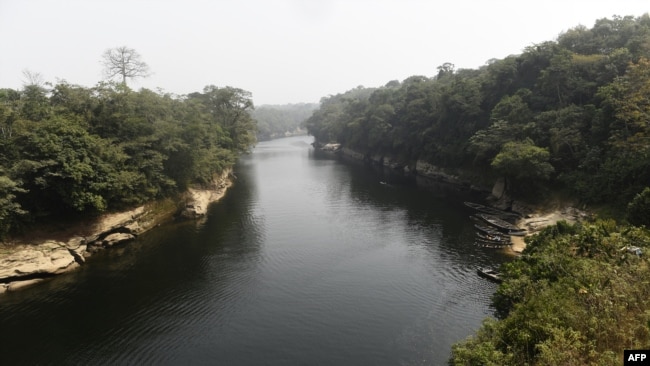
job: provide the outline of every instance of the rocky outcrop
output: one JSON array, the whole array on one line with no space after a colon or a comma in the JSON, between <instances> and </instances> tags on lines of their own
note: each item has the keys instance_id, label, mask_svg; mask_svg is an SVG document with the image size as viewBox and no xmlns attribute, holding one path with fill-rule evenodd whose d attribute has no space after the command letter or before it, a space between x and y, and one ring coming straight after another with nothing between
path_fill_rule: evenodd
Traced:
<instances>
[{"instance_id":1,"label":"rocky outcrop","mask_svg":"<svg viewBox=\"0 0 650 366\"><path fill-rule=\"evenodd\" d=\"M340 149L343 155L343 156L356 160L362 161L366 158L364 154L351 149L346 147L344 147Z\"/></svg>"},{"instance_id":2,"label":"rocky outcrop","mask_svg":"<svg viewBox=\"0 0 650 366\"><path fill-rule=\"evenodd\" d=\"M154 221L149 218L144 205L133 210L125 212L108 215L105 216L94 225L92 225L92 231L87 235L74 239L77 241L86 244L86 250L76 252L83 258L89 257L91 254L118 244L125 243L133 239L142 233L154 227Z\"/></svg>"},{"instance_id":3,"label":"rocky outcrop","mask_svg":"<svg viewBox=\"0 0 650 366\"><path fill-rule=\"evenodd\" d=\"M321 147L322 150L325 151L332 152L336 152L340 150L341 146L340 144L336 143L329 143L322 146Z\"/></svg>"},{"instance_id":4,"label":"rocky outcrop","mask_svg":"<svg viewBox=\"0 0 650 366\"><path fill-rule=\"evenodd\" d=\"M415 169L418 175L438 181L444 182L457 185L469 185L469 183L463 181L457 176L446 173L444 170L438 167L421 160L418 160L416 163Z\"/></svg>"},{"instance_id":5,"label":"rocky outcrop","mask_svg":"<svg viewBox=\"0 0 650 366\"><path fill-rule=\"evenodd\" d=\"M393 169L397 170L402 169L408 169L407 164L403 163L397 159L389 156L385 156L380 154L375 154L367 155L361 152L345 147L341 148L339 144L327 144L330 145L336 145L337 147L336 152L340 150L343 156L350 159L360 161L364 161L383 166ZM325 151L324 147L321 148Z\"/></svg>"},{"instance_id":6,"label":"rocky outcrop","mask_svg":"<svg viewBox=\"0 0 650 366\"><path fill-rule=\"evenodd\" d=\"M154 226L147 223L145 210L142 206L135 209L125 212L106 215L89 224L82 232L65 240L46 240L29 243L13 243L2 247L4 254L0 255L0 293L20 289L38 283L47 278L74 270L86 262L86 258L93 253L108 247L134 239L139 234Z\"/></svg>"},{"instance_id":7,"label":"rocky outcrop","mask_svg":"<svg viewBox=\"0 0 650 366\"><path fill-rule=\"evenodd\" d=\"M499 178L495 183L492 189L491 194L497 199L502 199L506 193L506 189L505 178Z\"/></svg>"},{"instance_id":8,"label":"rocky outcrop","mask_svg":"<svg viewBox=\"0 0 650 366\"><path fill-rule=\"evenodd\" d=\"M30 279L37 276L44 277L57 274L64 273L79 266L75 258L65 243L54 241L49 241L35 246L25 246L18 250L0 259L0 278L7 282L15 280Z\"/></svg>"},{"instance_id":9,"label":"rocky outcrop","mask_svg":"<svg viewBox=\"0 0 650 366\"><path fill-rule=\"evenodd\" d=\"M83 252L85 249L85 245L78 245L74 242L65 243L52 240L36 245L24 245L14 249L10 254L0 257L0 293L17 290L40 282L49 277L71 271L79 267L83 260Z\"/></svg>"},{"instance_id":10,"label":"rocky outcrop","mask_svg":"<svg viewBox=\"0 0 650 366\"><path fill-rule=\"evenodd\" d=\"M12 291L36 284L50 277L71 271L86 263L86 259L96 252L119 245L127 244L141 234L158 225L161 217L169 217L173 212L156 214L142 206L129 211L105 215L81 226L77 232L58 235L66 237L55 240L47 240L31 239L26 242L0 243L0 293ZM231 184L230 177L232 173L228 170L214 182L213 186L206 189L189 189L186 208L191 206L191 213L185 216L192 218L200 217L206 214L208 205L224 196L226 190Z\"/></svg>"},{"instance_id":11,"label":"rocky outcrop","mask_svg":"<svg viewBox=\"0 0 650 366\"><path fill-rule=\"evenodd\" d=\"M135 235L128 233L114 233L107 236L103 239L102 243L105 247L109 247L117 244L124 243L131 240L135 239Z\"/></svg>"},{"instance_id":12,"label":"rocky outcrop","mask_svg":"<svg viewBox=\"0 0 650 366\"><path fill-rule=\"evenodd\" d=\"M409 176L415 176L423 178L423 180L431 182L439 182L470 189L470 190L480 192L489 192L489 188L473 184L471 182L456 175L450 174L444 169L431 164L423 160L417 160L415 163L387 155L377 154L368 154L345 147L337 143L321 144L315 142L314 146L324 152L335 153L339 156L352 160L366 162L382 166L402 173Z\"/></svg>"},{"instance_id":13,"label":"rocky outcrop","mask_svg":"<svg viewBox=\"0 0 650 366\"><path fill-rule=\"evenodd\" d=\"M208 207L210 204L219 200L224 196L226 191L232 184L230 177L232 176L232 170L228 169L220 176L215 178L210 186L206 188L189 188L185 200L185 205L178 214L179 217L185 219L195 219L200 218L206 215Z\"/></svg>"}]
</instances>

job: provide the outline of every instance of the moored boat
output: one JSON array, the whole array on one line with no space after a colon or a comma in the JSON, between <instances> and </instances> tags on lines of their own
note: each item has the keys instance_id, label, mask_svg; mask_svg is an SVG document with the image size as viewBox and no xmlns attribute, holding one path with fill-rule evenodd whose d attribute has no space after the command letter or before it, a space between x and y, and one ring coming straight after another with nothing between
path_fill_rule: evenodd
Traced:
<instances>
[{"instance_id":1,"label":"moored boat","mask_svg":"<svg viewBox=\"0 0 650 366\"><path fill-rule=\"evenodd\" d=\"M485 225L477 223L473 226L477 229L478 232L488 235L503 235L504 233L495 229L495 228Z\"/></svg>"},{"instance_id":2,"label":"moored boat","mask_svg":"<svg viewBox=\"0 0 650 366\"><path fill-rule=\"evenodd\" d=\"M526 231L525 229L522 229L513 224L494 216L486 214L480 213L475 216L502 231L511 235L525 235Z\"/></svg>"},{"instance_id":3,"label":"moored boat","mask_svg":"<svg viewBox=\"0 0 650 366\"><path fill-rule=\"evenodd\" d=\"M508 235L496 234L489 234L478 232L476 234L478 238L490 241L501 243L508 243L508 245L511 241L510 237Z\"/></svg>"},{"instance_id":4,"label":"moored boat","mask_svg":"<svg viewBox=\"0 0 650 366\"><path fill-rule=\"evenodd\" d=\"M475 245L483 248L500 249L505 248L511 245L511 243L507 242L497 242L478 238L475 241Z\"/></svg>"},{"instance_id":5,"label":"moored boat","mask_svg":"<svg viewBox=\"0 0 650 366\"><path fill-rule=\"evenodd\" d=\"M477 271L478 275L487 279L491 280L495 282L500 283L502 282L502 278L501 278L499 273L497 270L489 268L478 268Z\"/></svg>"},{"instance_id":6,"label":"moored boat","mask_svg":"<svg viewBox=\"0 0 650 366\"><path fill-rule=\"evenodd\" d=\"M514 217L518 218L522 216L517 213L502 210L492 207L476 203L465 201L464 205L480 212L502 217Z\"/></svg>"}]
</instances>

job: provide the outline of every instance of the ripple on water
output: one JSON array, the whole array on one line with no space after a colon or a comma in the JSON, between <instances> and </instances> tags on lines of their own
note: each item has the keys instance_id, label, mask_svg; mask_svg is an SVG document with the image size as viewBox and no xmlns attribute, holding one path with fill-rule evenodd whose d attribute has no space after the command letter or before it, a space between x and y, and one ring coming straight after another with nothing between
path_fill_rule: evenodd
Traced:
<instances>
[{"instance_id":1,"label":"ripple on water","mask_svg":"<svg viewBox=\"0 0 650 366\"><path fill-rule=\"evenodd\" d=\"M374 364L444 364L452 344L472 333L489 311L489 298L497 286L476 276L476 266L500 261L499 255L473 246L455 217L465 217L444 201L435 199L414 187L379 187L380 175L331 160L310 158L304 145L297 140L261 143L252 155L244 158L236 173L240 180L201 226L185 225L161 235L147 234L153 243L140 255L107 255L110 260L99 261L76 274L78 282L63 286L46 296L27 295L21 300L11 294L1 301L0 318L6 341L19 336L24 342L14 342L3 349L3 361L29 358L33 363L84 364ZM34 344L43 344L44 355L29 354ZM38 334L42 329L55 330L56 337Z\"/></svg>"}]
</instances>

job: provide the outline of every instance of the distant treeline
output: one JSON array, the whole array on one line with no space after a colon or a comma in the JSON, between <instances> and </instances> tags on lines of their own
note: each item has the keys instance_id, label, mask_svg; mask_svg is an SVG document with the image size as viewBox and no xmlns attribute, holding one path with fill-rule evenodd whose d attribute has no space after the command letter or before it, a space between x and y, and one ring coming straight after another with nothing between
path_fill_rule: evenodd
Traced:
<instances>
[{"instance_id":1,"label":"distant treeline","mask_svg":"<svg viewBox=\"0 0 650 366\"><path fill-rule=\"evenodd\" d=\"M257 137L259 141L267 140L280 137L284 137L286 133L294 133L300 129L304 128L303 124L312 114L314 110L318 108L319 104L315 103L299 103L297 104L275 105L265 105L259 106L250 111L252 117L256 120L258 128Z\"/></svg>"},{"instance_id":2,"label":"distant treeline","mask_svg":"<svg viewBox=\"0 0 650 366\"><path fill-rule=\"evenodd\" d=\"M179 97L147 90L133 91L123 84L104 83L88 88L62 82L55 85L33 83L25 86L22 90L0 89L0 235L5 234L13 227L51 217L96 213L111 209L118 209L181 192L190 184L209 184L215 175L234 164L239 153L247 151L255 142L256 125L248 112L253 106L250 93L237 88L208 86L202 91Z\"/></svg>"},{"instance_id":3,"label":"distant treeline","mask_svg":"<svg viewBox=\"0 0 650 366\"><path fill-rule=\"evenodd\" d=\"M581 26L568 30L557 39L527 47L522 54L491 61L478 69L455 69L452 63L441 64L434 77L413 76L401 82L392 81L379 88L358 88L322 99L321 106L305 124L319 142L340 142L343 146L368 155L388 156L412 168L417 160L423 160L453 172L472 172L475 178L491 182L497 177L505 177L512 195L531 192L540 187L565 187L586 203L626 203L650 183L650 18L647 14L637 18L629 16L598 20L592 28Z\"/></svg>"}]
</instances>

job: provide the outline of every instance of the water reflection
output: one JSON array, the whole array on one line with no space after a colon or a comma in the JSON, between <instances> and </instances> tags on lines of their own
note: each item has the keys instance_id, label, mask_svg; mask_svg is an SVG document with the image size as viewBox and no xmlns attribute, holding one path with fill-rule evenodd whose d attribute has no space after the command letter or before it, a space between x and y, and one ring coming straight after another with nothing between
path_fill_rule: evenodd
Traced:
<instances>
[{"instance_id":1,"label":"water reflection","mask_svg":"<svg viewBox=\"0 0 650 366\"><path fill-rule=\"evenodd\" d=\"M79 271L25 291L0 297L0 342L3 346L3 360L12 364L216 364L240 365L261 364L445 364L452 343L472 333L490 312L488 304L494 285L475 276L476 266L507 260L502 254L473 246L473 228L461 203L463 193L420 189L410 180L388 175L385 171L342 162L314 152L306 136L259 143L253 154L242 158L236 168L237 180L224 199L211 207L204 224L180 223L164 226L119 249L103 252Z\"/></svg>"}]
</instances>

